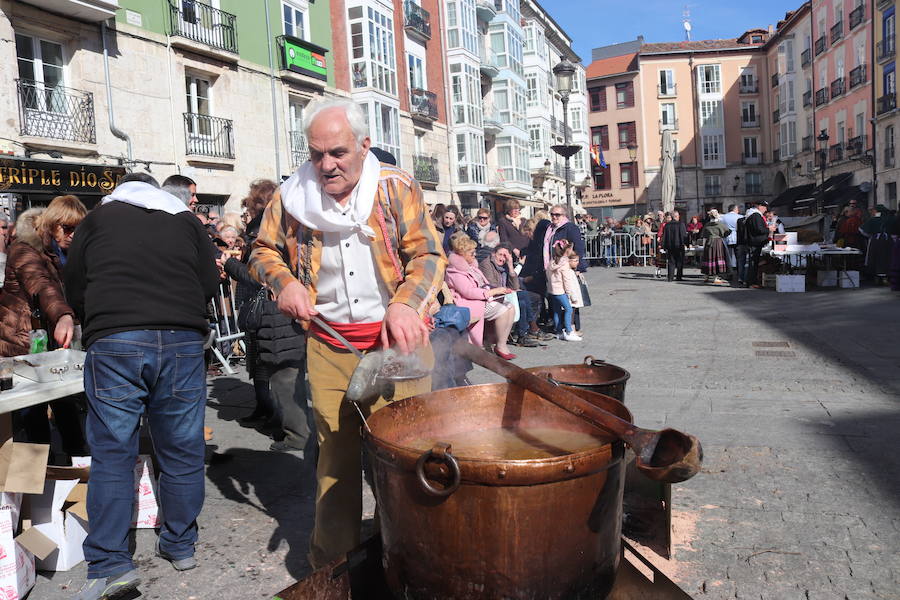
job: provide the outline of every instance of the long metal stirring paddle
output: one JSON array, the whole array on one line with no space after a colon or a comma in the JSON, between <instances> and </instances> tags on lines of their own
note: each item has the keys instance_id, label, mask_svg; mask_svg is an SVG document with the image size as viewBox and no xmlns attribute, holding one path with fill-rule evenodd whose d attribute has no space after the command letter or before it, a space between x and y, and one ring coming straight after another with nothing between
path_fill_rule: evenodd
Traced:
<instances>
[{"instance_id":1,"label":"long metal stirring paddle","mask_svg":"<svg viewBox=\"0 0 900 600\"><path fill-rule=\"evenodd\" d=\"M342 343L345 347L348 350L361 360L364 356L364 354L333 328L317 316L312 316L311 321L321 328L327 333ZM369 427L358 403L351 400L350 402L356 409L367 431L371 433L371 429Z\"/></svg>"}]
</instances>

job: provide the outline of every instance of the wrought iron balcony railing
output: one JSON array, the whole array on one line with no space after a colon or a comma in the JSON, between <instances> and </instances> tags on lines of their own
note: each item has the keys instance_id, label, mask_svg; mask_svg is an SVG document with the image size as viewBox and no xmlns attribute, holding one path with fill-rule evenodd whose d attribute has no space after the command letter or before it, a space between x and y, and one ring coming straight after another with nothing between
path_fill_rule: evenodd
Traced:
<instances>
[{"instance_id":1,"label":"wrought iron balcony railing","mask_svg":"<svg viewBox=\"0 0 900 600\"><path fill-rule=\"evenodd\" d=\"M746 119L742 117L741 124L741 128L755 128L759 127L759 121L758 117L748 118Z\"/></svg>"},{"instance_id":2,"label":"wrought iron balcony railing","mask_svg":"<svg viewBox=\"0 0 900 600\"><path fill-rule=\"evenodd\" d=\"M835 162L843 160L844 156L844 146L841 142L833 145L829 149L829 162Z\"/></svg>"},{"instance_id":3,"label":"wrought iron balcony railing","mask_svg":"<svg viewBox=\"0 0 900 600\"><path fill-rule=\"evenodd\" d=\"M705 184L705 196L721 196L721 184Z\"/></svg>"},{"instance_id":4,"label":"wrought iron balcony railing","mask_svg":"<svg viewBox=\"0 0 900 600\"><path fill-rule=\"evenodd\" d=\"M890 7L894 5L894 4L893 0L877 0L877 5L878 9L882 10Z\"/></svg>"},{"instance_id":5,"label":"wrought iron balcony railing","mask_svg":"<svg viewBox=\"0 0 900 600\"><path fill-rule=\"evenodd\" d=\"M867 137L866 135L860 135L849 139L847 141L845 150L848 157L858 156L865 153L867 149L866 141Z\"/></svg>"},{"instance_id":6,"label":"wrought iron balcony railing","mask_svg":"<svg viewBox=\"0 0 900 600\"><path fill-rule=\"evenodd\" d=\"M831 44L834 44L843 38L843 21L838 21L830 28L831 40Z\"/></svg>"},{"instance_id":7,"label":"wrought iron balcony railing","mask_svg":"<svg viewBox=\"0 0 900 600\"><path fill-rule=\"evenodd\" d=\"M779 162L781 157L780 156L780 149L774 149L773 152L773 162Z\"/></svg>"},{"instance_id":8,"label":"wrought iron balcony railing","mask_svg":"<svg viewBox=\"0 0 900 600\"><path fill-rule=\"evenodd\" d=\"M661 119L659 122L659 131L661 132L666 130L675 131L679 130L678 118L665 122Z\"/></svg>"},{"instance_id":9,"label":"wrought iron balcony railing","mask_svg":"<svg viewBox=\"0 0 900 600\"><path fill-rule=\"evenodd\" d=\"M291 166L295 168L308 161L310 156L308 146L308 141L305 135L299 131L289 131L289 143L291 159Z\"/></svg>"},{"instance_id":10,"label":"wrought iron balcony railing","mask_svg":"<svg viewBox=\"0 0 900 600\"><path fill-rule=\"evenodd\" d=\"M425 90L417 88L410 89L410 112L413 117L420 117L431 120L436 120L438 117L438 112L437 97L435 93Z\"/></svg>"},{"instance_id":11,"label":"wrought iron balcony railing","mask_svg":"<svg viewBox=\"0 0 900 600\"><path fill-rule=\"evenodd\" d=\"M177 2L169 0L170 30L171 35L183 37L196 42L233 53L238 53L238 45L236 23L236 16L203 3L198 0L182 0Z\"/></svg>"},{"instance_id":12,"label":"wrought iron balcony railing","mask_svg":"<svg viewBox=\"0 0 900 600\"><path fill-rule=\"evenodd\" d=\"M801 152L807 152L813 150L813 139L814 139L812 135L809 135L802 138L801 143Z\"/></svg>"},{"instance_id":13,"label":"wrought iron balcony railing","mask_svg":"<svg viewBox=\"0 0 900 600\"><path fill-rule=\"evenodd\" d=\"M808 48L801 53L801 67L805 67L811 64L811 49Z\"/></svg>"},{"instance_id":14,"label":"wrought iron balcony railing","mask_svg":"<svg viewBox=\"0 0 900 600\"><path fill-rule=\"evenodd\" d=\"M833 99L843 94L845 90L844 83L844 78L840 77L831 82L830 87L830 94L832 99Z\"/></svg>"},{"instance_id":15,"label":"wrought iron balcony railing","mask_svg":"<svg viewBox=\"0 0 900 600\"><path fill-rule=\"evenodd\" d=\"M761 182L753 182L747 181L745 184L745 194L750 195L759 195L763 193L763 187Z\"/></svg>"},{"instance_id":16,"label":"wrought iron balcony railing","mask_svg":"<svg viewBox=\"0 0 900 600\"><path fill-rule=\"evenodd\" d=\"M780 115L781 113L780 109L777 109L773 111L772 116L773 123L778 123L780 119Z\"/></svg>"},{"instance_id":17,"label":"wrought iron balcony railing","mask_svg":"<svg viewBox=\"0 0 900 600\"><path fill-rule=\"evenodd\" d=\"M863 3L858 6L852 10L849 14L849 29L852 30L857 26L864 20L865 14L865 4Z\"/></svg>"},{"instance_id":18,"label":"wrought iron balcony railing","mask_svg":"<svg viewBox=\"0 0 900 600\"><path fill-rule=\"evenodd\" d=\"M742 94L754 94L758 93L758 83L755 81L740 84L739 93Z\"/></svg>"},{"instance_id":19,"label":"wrought iron balcony railing","mask_svg":"<svg viewBox=\"0 0 900 600\"><path fill-rule=\"evenodd\" d=\"M778 86L779 84L779 75L778 73L774 73L771 77L771 87L774 88Z\"/></svg>"},{"instance_id":20,"label":"wrought iron balcony railing","mask_svg":"<svg viewBox=\"0 0 900 600\"><path fill-rule=\"evenodd\" d=\"M404 1L404 9L405 17L404 26L407 32L426 41L431 39L431 32L430 13L417 4L409 0Z\"/></svg>"},{"instance_id":21,"label":"wrought iron balcony railing","mask_svg":"<svg viewBox=\"0 0 900 600\"><path fill-rule=\"evenodd\" d=\"M896 93L892 93L881 96L878 100L877 103L877 114L882 114L890 111L896 109Z\"/></svg>"},{"instance_id":22,"label":"wrought iron balcony railing","mask_svg":"<svg viewBox=\"0 0 900 600\"><path fill-rule=\"evenodd\" d=\"M877 57L878 61L884 61L895 56L895 39L893 36L881 40L877 45Z\"/></svg>"},{"instance_id":23,"label":"wrought iron balcony railing","mask_svg":"<svg viewBox=\"0 0 900 600\"><path fill-rule=\"evenodd\" d=\"M826 104L828 101L828 88L821 88L815 92L815 106L817 107Z\"/></svg>"},{"instance_id":24,"label":"wrought iron balcony railing","mask_svg":"<svg viewBox=\"0 0 900 600\"><path fill-rule=\"evenodd\" d=\"M674 83L668 86L664 86L659 84L657 86L658 97L675 97L677 94L677 84Z\"/></svg>"},{"instance_id":25,"label":"wrought iron balcony railing","mask_svg":"<svg viewBox=\"0 0 900 600\"><path fill-rule=\"evenodd\" d=\"M556 135L565 139L567 134L570 141L572 136L572 131L571 127L565 124L563 120L559 119L552 115L550 116L551 124L551 132Z\"/></svg>"},{"instance_id":26,"label":"wrought iron balcony railing","mask_svg":"<svg viewBox=\"0 0 900 600\"><path fill-rule=\"evenodd\" d=\"M46 87L41 83L29 80L16 80L19 109L20 127L20 134L30 136L92 144L96 143L96 132L93 97L90 92L60 86Z\"/></svg>"},{"instance_id":27,"label":"wrought iron balcony railing","mask_svg":"<svg viewBox=\"0 0 900 600\"><path fill-rule=\"evenodd\" d=\"M234 159L233 121L232 120L194 113L184 113L184 118L186 149L186 154L229 159Z\"/></svg>"},{"instance_id":28,"label":"wrought iron balcony railing","mask_svg":"<svg viewBox=\"0 0 900 600\"><path fill-rule=\"evenodd\" d=\"M867 73L865 64L861 64L850 71L850 78L849 85L850 89L851 89L866 82L866 77Z\"/></svg>"},{"instance_id":29,"label":"wrought iron balcony railing","mask_svg":"<svg viewBox=\"0 0 900 600\"><path fill-rule=\"evenodd\" d=\"M812 92L813 91L809 90L805 92L804 91L802 98L802 103L804 107L807 107L812 105Z\"/></svg>"},{"instance_id":30,"label":"wrought iron balcony railing","mask_svg":"<svg viewBox=\"0 0 900 600\"><path fill-rule=\"evenodd\" d=\"M826 47L826 37L827 36L823 35L814 41L814 50L815 56L817 56L825 51Z\"/></svg>"},{"instance_id":31,"label":"wrought iron balcony railing","mask_svg":"<svg viewBox=\"0 0 900 600\"><path fill-rule=\"evenodd\" d=\"M756 152L758 153L752 154L741 153L742 160L742 164L748 165L752 165L761 164L763 161L763 154L760 152Z\"/></svg>"},{"instance_id":32,"label":"wrought iron balcony railing","mask_svg":"<svg viewBox=\"0 0 900 600\"><path fill-rule=\"evenodd\" d=\"M439 184L439 178L438 159L432 156L420 155L413 155L413 174L415 179L420 183Z\"/></svg>"}]
</instances>

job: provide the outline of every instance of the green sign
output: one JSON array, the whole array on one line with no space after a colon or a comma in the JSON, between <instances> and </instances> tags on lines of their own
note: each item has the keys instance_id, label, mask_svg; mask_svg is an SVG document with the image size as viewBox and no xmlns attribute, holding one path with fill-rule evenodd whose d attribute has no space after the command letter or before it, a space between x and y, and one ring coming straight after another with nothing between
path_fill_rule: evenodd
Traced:
<instances>
[{"instance_id":1,"label":"green sign","mask_svg":"<svg viewBox=\"0 0 900 600\"><path fill-rule=\"evenodd\" d=\"M327 81L327 71L325 57L326 49L296 38L285 36L283 40L284 46L284 67L289 70L303 74L323 81Z\"/></svg>"}]
</instances>

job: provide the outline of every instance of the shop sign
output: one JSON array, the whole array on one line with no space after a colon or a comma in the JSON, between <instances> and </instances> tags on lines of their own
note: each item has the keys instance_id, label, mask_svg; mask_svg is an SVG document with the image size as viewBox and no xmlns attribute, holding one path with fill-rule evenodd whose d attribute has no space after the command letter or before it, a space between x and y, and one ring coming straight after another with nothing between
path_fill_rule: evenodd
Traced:
<instances>
[{"instance_id":1,"label":"shop sign","mask_svg":"<svg viewBox=\"0 0 900 600\"><path fill-rule=\"evenodd\" d=\"M125 167L46 161L36 161L27 159L0 157L0 192L63 194L72 194L107 195L126 173Z\"/></svg>"},{"instance_id":2,"label":"shop sign","mask_svg":"<svg viewBox=\"0 0 900 600\"><path fill-rule=\"evenodd\" d=\"M299 39L284 35L283 41L284 47L284 68L308 76L325 81L327 80L327 72L325 56L327 50Z\"/></svg>"},{"instance_id":3,"label":"shop sign","mask_svg":"<svg viewBox=\"0 0 900 600\"><path fill-rule=\"evenodd\" d=\"M629 198L626 199L611 191L599 190L593 190L586 193L582 198L582 204L585 208L592 207L619 205L632 204L633 199Z\"/></svg>"}]
</instances>

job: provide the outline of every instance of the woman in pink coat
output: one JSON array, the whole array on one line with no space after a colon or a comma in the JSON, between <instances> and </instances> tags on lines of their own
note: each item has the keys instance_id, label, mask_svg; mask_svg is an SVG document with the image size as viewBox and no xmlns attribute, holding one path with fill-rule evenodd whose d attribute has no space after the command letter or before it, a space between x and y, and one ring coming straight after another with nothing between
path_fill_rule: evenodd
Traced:
<instances>
[{"instance_id":1,"label":"woman in pink coat","mask_svg":"<svg viewBox=\"0 0 900 600\"><path fill-rule=\"evenodd\" d=\"M452 251L448 256L449 264L445 276L446 282L453 293L455 305L469 308L473 323L469 327L470 343L479 346L483 345L484 321L493 321L496 329L497 341L494 351L500 357L510 361L517 356L509 352L507 341L515 319L515 312L512 305L504 303L500 297L511 292L508 288L491 288L486 279L479 269L475 257L475 251L477 244L466 235L456 235L449 240Z\"/></svg>"}]
</instances>

